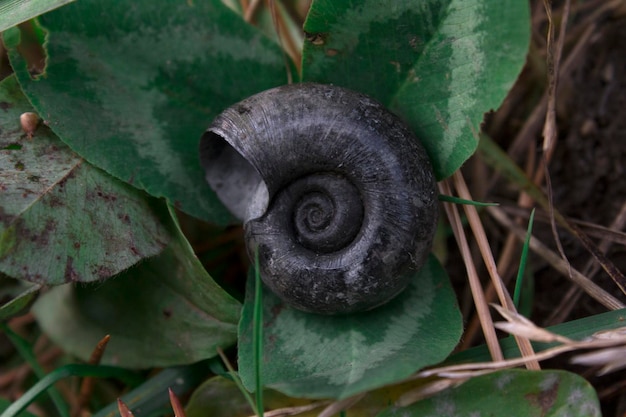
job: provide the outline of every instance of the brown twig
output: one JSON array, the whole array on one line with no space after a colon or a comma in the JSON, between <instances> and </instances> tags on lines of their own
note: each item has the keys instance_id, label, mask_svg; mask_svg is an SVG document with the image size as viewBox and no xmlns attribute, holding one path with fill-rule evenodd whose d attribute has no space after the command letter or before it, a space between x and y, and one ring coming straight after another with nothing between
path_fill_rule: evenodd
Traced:
<instances>
[{"instance_id":1,"label":"brown twig","mask_svg":"<svg viewBox=\"0 0 626 417\"><path fill-rule=\"evenodd\" d=\"M93 392L95 380L93 377L84 377L82 380L77 401L76 406L72 412L72 416L78 417L82 415L84 411L88 409L89 401ZM110 335L105 335L97 344L92 353L88 362L89 364L94 365L99 364L110 339Z\"/></svg>"},{"instance_id":2,"label":"brown twig","mask_svg":"<svg viewBox=\"0 0 626 417\"><path fill-rule=\"evenodd\" d=\"M119 413L120 413L121 417L133 417L133 414L128 407L122 400L118 398L117 401Z\"/></svg>"},{"instance_id":3,"label":"brown twig","mask_svg":"<svg viewBox=\"0 0 626 417\"><path fill-rule=\"evenodd\" d=\"M253 20L256 13L257 12L262 0L251 0L251 2L247 4L247 7L243 9L244 13L244 20L250 24Z\"/></svg>"},{"instance_id":4,"label":"brown twig","mask_svg":"<svg viewBox=\"0 0 626 417\"><path fill-rule=\"evenodd\" d=\"M185 417L186 415L183 407L179 399L176 395L171 388L168 388L169 397L172 408L174 412L174 416L177 417Z\"/></svg>"}]
</instances>

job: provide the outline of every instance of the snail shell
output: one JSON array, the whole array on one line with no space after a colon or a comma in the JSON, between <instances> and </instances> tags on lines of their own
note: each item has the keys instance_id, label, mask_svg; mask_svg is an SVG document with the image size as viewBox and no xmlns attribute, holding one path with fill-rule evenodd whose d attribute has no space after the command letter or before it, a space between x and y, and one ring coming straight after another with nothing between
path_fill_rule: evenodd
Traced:
<instances>
[{"instance_id":1,"label":"snail shell","mask_svg":"<svg viewBox=\"0 0 626 417\"><path fill-rule=\"evenodd\" d=\"M300 310L324 314L340 314L372 309L389 301L406 287L415 270L421 267L430 251L438 214L434 175L425 150L406 126L378 103L365 95L334 86L315 84L297 84L275 88L250 97L232 106L219 115L201 139L200 152L208 183L233 214L243 221L248 252L252 259L258 249L261 276L265 284L288 304Z\"/></svg>"}]
</instances>

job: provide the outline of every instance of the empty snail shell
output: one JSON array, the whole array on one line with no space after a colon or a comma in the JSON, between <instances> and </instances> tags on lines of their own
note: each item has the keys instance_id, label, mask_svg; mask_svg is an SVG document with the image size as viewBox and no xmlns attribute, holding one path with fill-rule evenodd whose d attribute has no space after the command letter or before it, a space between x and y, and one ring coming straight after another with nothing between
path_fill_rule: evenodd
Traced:
<instances>
[{"instance_id":1,"label":"empty snail shell","mask_svg":"<svg viewBox=\"0 0 626 417\"><path fill-rule=\"evenodd\" d=\"M261 276L265 284L289 305L304 311L325 314L337 314L368 310L385 303L400 293L424 262L430 250L438 215L435 180L426 152L410 130L395 116L368 96L334 86L307 83L278 87L250 97L232 106L219 115L201 139L200 154L208 183L231 212L244 222L245 237L250 257L258 250Z\"/></svg>"}]
</instances>

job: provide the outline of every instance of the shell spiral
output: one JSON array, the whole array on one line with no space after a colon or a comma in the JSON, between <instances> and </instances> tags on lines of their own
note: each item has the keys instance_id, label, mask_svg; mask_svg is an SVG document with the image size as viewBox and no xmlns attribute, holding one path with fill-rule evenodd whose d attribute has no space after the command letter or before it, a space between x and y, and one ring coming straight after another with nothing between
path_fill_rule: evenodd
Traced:
<instances>
[{"instance_id":1,"label":"shell spiral","mask_svg":"<svg viewBox=\"0 0 626 417\"><path fill-rule=\"evenodd\" d=\"M342 314L372 309L389 301L401 292L424 262L430 251L438 215L435 180L427 154L417 139L404 123L377 102L362 94L334 86L307 83L278 87L252 96L232 106L219 115L201 139L200 154L208 183L233 214L243 221L248 252L251 257L258 251L262 279L266 285L289 305L304 311L325 314Z\"/></svg>"}]
</instances>

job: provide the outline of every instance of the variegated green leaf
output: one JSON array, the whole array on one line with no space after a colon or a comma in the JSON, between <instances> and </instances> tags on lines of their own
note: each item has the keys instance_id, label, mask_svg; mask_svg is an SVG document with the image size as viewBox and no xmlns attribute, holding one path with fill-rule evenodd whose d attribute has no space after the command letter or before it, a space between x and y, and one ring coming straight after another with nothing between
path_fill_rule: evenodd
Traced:
<instances>
[{"instance_id":1,"label":"variegated green leaf","mask_svg":"<svg viewBox=\"0 0 626 417\"><path fill-rule=\"evenodd\" d=\"M487 0L436 0L393 2L381 2L374 0L355 0L348 2L337 2L333 0L315 0L304 27L307 34L303 59L303 78L307 81L334 83L372 95L404 118L427 148L438 179L451 175L477 148L475 132L479 130L484 113L499 106L513 84L524 63L530 37L529 5L527 1L507 0L494 2Z\"/></svg>"},{"instance_id":2,"label":"variegated green leaf","mask_svg":"<svg viewBox=\"0 0 626 417\"><path fill-rule=\"evenodd\" d=\"M288 307L266 289L263 293L264 334L262 376L264 385L296 397L343 398L402 379L419 369L443 360L457 344L462 332L462 320L447 275L435 258L431 257L402 294L387 304L372 311L344 316L325 316L301 312ZM239 367L242 379L247 388L254 389L252 327L254 287L250 278L239 329Z\"/></svg>"},{"instance_id":3,"label":"variegated green leaf","mask_svg":"<svg viewBox=\"0 0 626 417\"><path fill-rule=\"evenodd\" d=\"M0 82L0 186L0 272L14 278L50 285L72 282L87 282L105 279L126 269L143 259L158 254L167 246L170 236L162 221L170 215L163 205L143 192L123 183L91 165L75 154L52 133L41 121L30 138L20 125L20 115L33 110L21 91L13 76Z\"/></svg>"}]
</instances>

